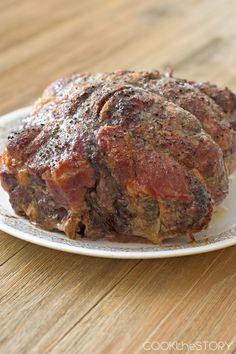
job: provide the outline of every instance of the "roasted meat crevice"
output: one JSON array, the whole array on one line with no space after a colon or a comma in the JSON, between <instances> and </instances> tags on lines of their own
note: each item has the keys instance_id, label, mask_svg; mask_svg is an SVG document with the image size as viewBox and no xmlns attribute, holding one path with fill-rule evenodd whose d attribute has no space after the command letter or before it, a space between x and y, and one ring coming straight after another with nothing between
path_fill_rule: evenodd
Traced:
<instances>
[{"instance_id":1,"label":"roasted meat crevice","mask_svg":"<svg viewBox=\"0 0 236 354\"><path fill-rule=\"evenodd\" d=\"M120 71L114 73L75 75L57 81L50 85L33 107L31 115L24 120L19 128L9 136L8 143L1 157L1 170L0 174L2 185L9 194L11 203L17 213L27 217L45 229L62 231L72 238L83 237L91 239L106 239L127 242L134 241L158 243L167 238L184 234L191 234L206 228L212 216L213 207L221 202L228 193L228 176L235 168L236 132L236 97L231 91L206 83L188 81L155 71L149 72Z\"/></svg>"}]
</instances>

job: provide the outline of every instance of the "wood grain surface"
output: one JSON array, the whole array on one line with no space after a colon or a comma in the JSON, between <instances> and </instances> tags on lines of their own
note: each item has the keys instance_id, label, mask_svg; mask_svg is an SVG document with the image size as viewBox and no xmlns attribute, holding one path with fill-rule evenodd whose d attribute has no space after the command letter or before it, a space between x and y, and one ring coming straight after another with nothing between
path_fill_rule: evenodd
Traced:
<instances>
[{"instance_id":1,"label":"wood grain surface","mask_svg":"<svg viewBox=\"0 0 236 354\"><path fill-rule=\"evenodd\" d=\"M32 245L0 232L0 320L0 353L147 353L200 353L236 353L236 247L198 256L161 260L121 260L101 259L67 254ZM193 79L211 80L221 85L227 85L236 92L236 0L144 0L89 0L85 1L71 0L0 0L0 114L31 104L50 81L68 73L80 71L108 71L122 68L147 69L172 67L177 75ZM165 344L174 342L185 345L181 349ZM229 345L216 350L215 343L225 342ZM202 351L198 350L197 343L202 344Z\"/></svg>"}]
</instances>

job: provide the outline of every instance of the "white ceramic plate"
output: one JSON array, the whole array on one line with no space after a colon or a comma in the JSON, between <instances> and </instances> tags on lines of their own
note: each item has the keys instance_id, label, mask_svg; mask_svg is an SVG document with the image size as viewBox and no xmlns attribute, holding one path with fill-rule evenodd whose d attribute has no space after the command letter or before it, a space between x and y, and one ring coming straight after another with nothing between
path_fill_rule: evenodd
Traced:
<instances>
[{"instance_id":1,"label":"white ceramic plate","mask_svg":"<svg viewBox=\"0 0 236 354\"><path fill-rule=\"evenodd\" d=\"M9 203L7 194L0 186L0 229L5 232L11 235L32 243L50 248L68 252L99 257L122 258L162 258L189 255L207 252L228 247L236 244L236 173L231 180L229 196L224 202L222 207L216 212L209 228L205 231L195 235L196 242L191 242L189 238L183 235L178 241L171 240L160 245L126 243L117 243L105 241L71 240L67 238L61 233L44 231L34 226L26 219L16 216ZM25 117L30 111L30 106L8 114L0 118L0 150L1 152L5 144L8 133L18 125L21 119Z\"/></svg>"}]
</instances>

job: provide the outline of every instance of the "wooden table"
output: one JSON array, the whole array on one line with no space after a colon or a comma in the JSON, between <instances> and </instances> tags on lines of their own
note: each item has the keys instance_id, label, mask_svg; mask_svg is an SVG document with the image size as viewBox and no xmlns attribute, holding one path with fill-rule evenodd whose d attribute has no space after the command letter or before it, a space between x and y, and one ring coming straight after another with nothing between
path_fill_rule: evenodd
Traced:
<instances>
[{"instance_id":1,"label":"wooden table","mask_svg":"<svg viewBox=\"0 0 236 354\"><path fill-rule=\"evenodd\" d=\"M30 244L0 232L0 244L1 277L0 284L1 310L0 344L2 353L110 353L181 352L172 342L184 345L182 352L198 352L197 343L211 342L211 347L207 347L206 353L213 351L215 342L224 341L230 346L214 353L236 353L236 247L198 256L161 260L117 260L92 258L62 253ZM236 90L236 0L168 0L164 1L150 0L89 0L85 1L67 0L1 0L0 5L0 110L1 114L32 103L50 81L67 73L78 71L107 71L120 68L145 69L173 67L177 75L193 79L209 80ZM192 343L194 347L186 347Z\"/></svg>"}]
</instances>

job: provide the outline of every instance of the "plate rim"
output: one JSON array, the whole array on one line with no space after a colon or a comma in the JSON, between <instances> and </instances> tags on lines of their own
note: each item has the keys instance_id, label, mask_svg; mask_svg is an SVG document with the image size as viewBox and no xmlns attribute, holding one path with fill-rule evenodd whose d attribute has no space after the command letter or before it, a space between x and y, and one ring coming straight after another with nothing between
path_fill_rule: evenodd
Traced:
<instances>
[{"instance_id":1,"label":"plate rim","mask_svg":"<svg viewBox=\"0 0 236 354\"><path fill-rule=\"evenodd\" d=\"M216 251L236 245L236 240L235 238L217 241L213 243L190 247L186 248L169 250L160 250L156 251L150 250L150 252L135 251L131 251L127 252L120 250L115 251L113 250L105 250L97 249L83 248L79 246L68 245L61 243L39 238L19 230L7 225L0 220L0 230L12 236L27 242L48 248L69 253L104 258L127 259L145 259L172 258L177 257L194 255ZM98 241L90 241L93 242L100 242Z\"/></svg>"},{"instance_id":2,"label":"plate rim","mask_svg":"<svg viewBox=\"0 0 236 354\"><path fill-rule=\"evenodd\" d=\"M4 223L4 221L0 220L0 230L12 236L30 243L52 249L69 253L103 258L126 259L148 259L169 258L193 255L216 251L236 245L236 236L233 238L221 240L217 240L216 242L212 243L195 246L194 245L186 248L182 248L163 250L151 250L148 252L137 251L133 250L128 252L120 250L120 249L116 251L107 249L108 250L84 248L79 245L78 246L65 244L58 242L52 241L35 236L17 229ZM17 117L22 118L28 114L29 114L32 108L30 105L5 114L0 117L0 123L9 122ZM93 242L100 242L98 241L90 241Z\"/></svg>"}]
</instances>

